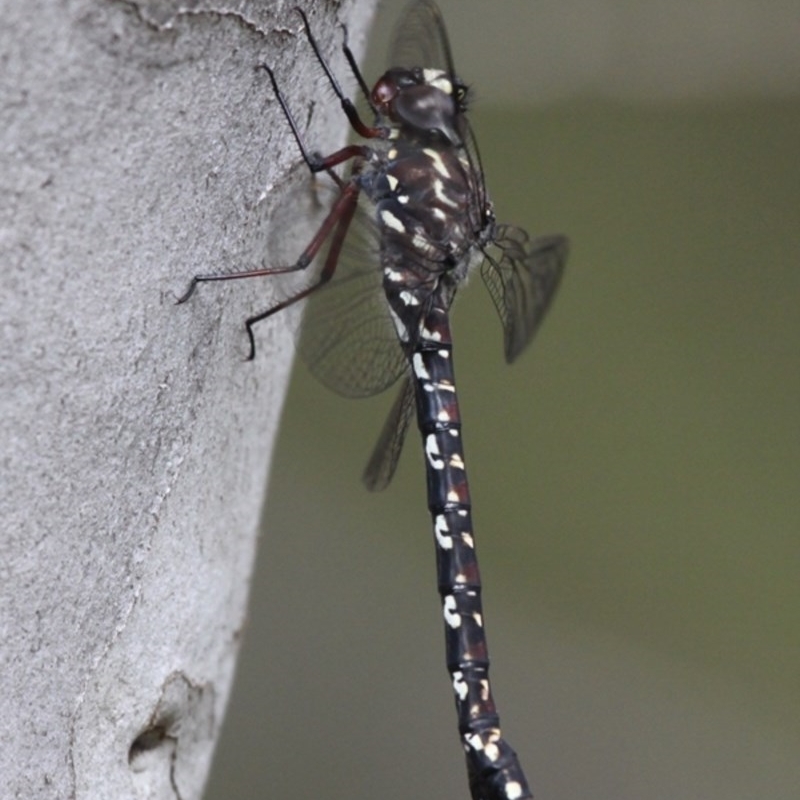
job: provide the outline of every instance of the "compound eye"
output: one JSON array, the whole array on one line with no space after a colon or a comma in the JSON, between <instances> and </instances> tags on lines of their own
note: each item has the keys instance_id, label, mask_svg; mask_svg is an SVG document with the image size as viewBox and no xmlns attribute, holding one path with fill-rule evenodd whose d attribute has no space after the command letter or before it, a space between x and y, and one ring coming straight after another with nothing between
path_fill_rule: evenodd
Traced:
<instances>
[{"instance_id":1,"label":"compound eye","mask_svg":"<svg viewBox=\"0 0 800 800\"><path fill-rule=\"evenodd\" d=\"M396 97L398 93L398 89L396 83L385 76L380 78L373 88L372 93L372 100L375 105L382 108L386 108Z\"/></svg>"}]
</instances>

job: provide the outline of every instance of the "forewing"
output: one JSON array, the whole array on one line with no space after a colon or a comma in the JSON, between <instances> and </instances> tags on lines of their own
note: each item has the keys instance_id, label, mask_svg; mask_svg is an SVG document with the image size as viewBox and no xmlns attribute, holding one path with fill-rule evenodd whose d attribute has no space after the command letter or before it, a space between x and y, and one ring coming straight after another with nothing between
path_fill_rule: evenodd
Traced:
<instances>
[{"instance_id":1,"label":"forewing","mask_svg":"<svg viewBox=\"0 0 800 800\"><path fill-rule=\"evenodd\" d=\"M396 382L406 369L406 359L392 323L383 290L376 226L367 211L360 208L352 222L333 278L309 297L298 347L300 354L314 376L330 389L346 397L366 397L381 392ZM324 259L328 251L326 247L319 259Z\"/></svg>"},{"instance_id":2,"label":"forewing","mask_svg":"<svg viewBox=\"0 0 800 800\"><path fill-rule=\"evenodd\" d=\"M478 147L473 131L465 115L461 114L459 118L460 131L463 139L462 150L463 156L466 160L469 167L467 171L467 178L473 200L470 213L473 230L478 231L483 229L486 223L488 201L482 164Z\"/></svg>"},{"instance_id":3,"label":"forewing","mask_svg":"<svg viewBox=\"0 0 800 800\"><path fill-rule=\"evenodd\" d=\"M560 282L568 252L568 240L562 236L545 236L531 239L523 229L500 224L497 228L494 246L488 249L480 271L499 314L504 330L506 362L512 363L529 343L546 313Z\"/></svg>"},{"instance_id":4,"label":"forewing","mask_svg":"<svg viewBox=\"0 0 800 800\"><path fill-rule=\"evenodd\" d=\"M395 28L389 59L388 68L394 67L440 69L452 76L454 72L450 46L441 13L435 3L424 0L417 0L406 7Z\"/></svg>"},{"instance_id":5,"label":"forewing","mask_svg":"<svg viewBox=\"0 0 800 800\"><path fill-rule=\"evenodd\" d=\"M396 470L410 422L414 412L414 389L412 380L409 376L403 383L401 389L385 422L362 477L363 482L369 491L381 491L388 486Z\"/></svg>"}]
</instances>

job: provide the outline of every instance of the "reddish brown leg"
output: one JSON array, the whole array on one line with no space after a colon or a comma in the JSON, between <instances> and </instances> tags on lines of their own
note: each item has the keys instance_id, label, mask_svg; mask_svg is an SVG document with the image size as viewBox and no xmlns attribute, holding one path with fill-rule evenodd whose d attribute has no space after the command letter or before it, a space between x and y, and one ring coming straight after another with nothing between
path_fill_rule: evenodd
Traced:
<instances>
[{"instance_id":1,"label":"reddish brown leg","mask_svg":"<svg viewBox=\"0 0 800 800\"><path fill-rule=\"evenodd\" d=\"M289 268L261 271L261 275L304 269L309 265L331 232L335 228L328 253L320 275L313 284L263 312L246 319L245 324L250 344L249 361L255 357L255 342L252 329L255 324L307 297L328 282L335 273L344 240L356 210L360 189L354 182L345 185L335 204L309 245L301 255L296 264Z\"/></svg>"}]
</instances>

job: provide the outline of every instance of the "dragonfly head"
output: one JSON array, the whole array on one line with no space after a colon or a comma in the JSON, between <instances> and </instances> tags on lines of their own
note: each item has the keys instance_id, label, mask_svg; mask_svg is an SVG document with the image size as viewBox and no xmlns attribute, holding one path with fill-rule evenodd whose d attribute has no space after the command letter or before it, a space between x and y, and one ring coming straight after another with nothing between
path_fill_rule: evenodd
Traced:
<instances>
[{"instance_id":1,"label":"dragonfly head","mask_svg":"<svg viewBox=\"0 0 800 800\"><path fill-rule=\"evenodd\" d=\"M410 135L426 138L440 138L455 146L460 146L463 142L460 130L459 118L466 110L467 87L442 70L393 68L387 71L376 83L371 94L372 102L381 114Z\"/></svg>"}]
</instances>

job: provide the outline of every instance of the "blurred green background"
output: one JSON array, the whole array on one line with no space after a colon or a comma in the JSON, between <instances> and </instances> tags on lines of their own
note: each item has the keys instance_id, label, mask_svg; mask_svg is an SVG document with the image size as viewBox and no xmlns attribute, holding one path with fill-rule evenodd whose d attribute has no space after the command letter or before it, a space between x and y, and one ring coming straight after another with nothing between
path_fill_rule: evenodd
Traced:
<instances>
[{"instance_id":1,"label":"blurred green background","mask_svg":"<svg viewBox=\"0 0 800 800\"><path fill-rule=\"evenodd\" d=\"M477 275L459 298L454 317L457 370L497 699L506 734L519 753L537 798L746 798L797 800L800 789L800 100L788 98L657 99L648 103L584 95L527 107L493 105L483 92L472 116L499 219L525 225L533 234L567 232L573 242L565 282L533 346L512 369L502 359L500 322ZM324 391L298 364L276 450L250 616L238 675L207 798L452 798L468 796L443 648L421 449L412 431L398 475L385 494L369 495L358 480L392 397L350 402ZM471 59L468 77L480 82L480 59Z\"/></svg>"}]
</instances>

